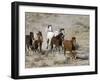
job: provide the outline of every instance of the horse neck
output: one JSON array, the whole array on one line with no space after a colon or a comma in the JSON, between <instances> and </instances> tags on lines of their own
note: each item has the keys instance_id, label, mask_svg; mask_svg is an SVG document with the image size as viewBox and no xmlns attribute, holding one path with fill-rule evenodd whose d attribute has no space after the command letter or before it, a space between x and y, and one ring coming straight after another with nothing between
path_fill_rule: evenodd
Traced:
<instances>
[{"instance_id":1,"label":"horse neck","mask_svg":"<svg viewBox=\"0 0 100 81\"><path fill-rule=\"evenodd\" d=\"M53 32L52 27L50 27L49 29L48 27L48 32Z\"/></svg>"},{"instance_id":2,"label":"horse neck","mask_svg":"<svg viewBox=\"0 0 100 81\"><path fill-rule=\"evenodd\" d=\"M61 33L60 33L55 37L61 38L63 34Z\"/></svg>"},{"instance_id":3,"label":"horse neck","mask_svg":"<svg viewBox=\"0 0 100 81\"><path fill-rule=\"evenodd\" d=\"M60 35L58 35L55 37L59 39L60 37Z\"/></svg>"},{"instance_id":4,"label":"horse neck","mask_svg":"<svg viewBox=\"0 0 100 81\"><path fill-rule=\"evenodd\" d=\"M76 40L72 40L72 45L75 46L76 42Z\"/></svg>"},{"instance_id":5,"label":"horse neck","mask_svg":"<svg viewBox=\"0 0 100 81\"><path fill-rule=\"evenodd\" d=\"M36 37L39 39L37 40L42 40L42 36L40 35Z\"/></svg>"},{"instance_id":6,"label":"horse neck","mask_svg":"<svg viewBox=\"0 0 100 81\"><path fill-rule=\"evenodd\" d=\"M29 39L34 39L34 35L33 35L29 37L31 38Z\"/></svg>"}]
</instances>

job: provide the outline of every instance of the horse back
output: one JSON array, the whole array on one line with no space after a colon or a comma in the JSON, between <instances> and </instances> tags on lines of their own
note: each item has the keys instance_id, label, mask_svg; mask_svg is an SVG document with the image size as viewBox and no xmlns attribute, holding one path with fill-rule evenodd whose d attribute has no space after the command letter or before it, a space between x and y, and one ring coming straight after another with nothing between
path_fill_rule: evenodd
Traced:
<instances>
[{"instance_id":1,"label":"horse back","mask_svg":"<svg viewBox=\"0 0 100 81\"><path fill-rule=\"evenodd\" d=\"M70 40L64 40L63 43L65 49L68 50L72 50L72 41Z\"/></svg>"}]
</instances>

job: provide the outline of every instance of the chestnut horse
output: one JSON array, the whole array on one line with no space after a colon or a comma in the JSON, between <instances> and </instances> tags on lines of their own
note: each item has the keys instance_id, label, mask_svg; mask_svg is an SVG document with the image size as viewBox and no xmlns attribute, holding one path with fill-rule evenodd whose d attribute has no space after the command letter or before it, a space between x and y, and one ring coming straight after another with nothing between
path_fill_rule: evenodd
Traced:
<instances>
[{"instance_id":1,"label":"chestnut horse","mask_svg":"<svg viewBox=\"0 0 100 81\"><path fill-rule=\"evenodd\" d=\"M76 37L72 37L72 39L70 40L65 40L63 41L64 49L64 56L66 53L66 51L70 51L70 57L71 55L72 59L76 59L76 53L75 55L76 45Z\"/></svg>"}]
</instances>

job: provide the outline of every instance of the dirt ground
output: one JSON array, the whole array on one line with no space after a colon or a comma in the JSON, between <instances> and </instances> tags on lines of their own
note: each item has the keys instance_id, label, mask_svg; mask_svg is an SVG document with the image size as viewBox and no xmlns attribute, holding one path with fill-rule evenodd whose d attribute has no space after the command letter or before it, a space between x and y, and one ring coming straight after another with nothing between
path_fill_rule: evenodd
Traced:
<instances>
[{"instance_id":1,"label":"dirt ground","mask_svg":"<svg viewBox=\"0 0 100 81\"><path fill-rule=\"evenodd\" d=\"M90 28L89 23L89 16L87 15L73 15L75 14L71 15L67 14L66 15L62 14L58 14L44 13L38 13L26 12L25 15L25 34L28 35L29 35L29 32L33 32L36 33L38 31L42 31L43 37L43 41L42 50L44 50L40 53L41 52L37 52L31 51L25 52L25 67L27 68L42 67L46 67L63 66L74 66L89 65L89 26ZM48 25L52 25L54 31L59 30L59 28L64 28L65 30L65 39L71 39L72 36L76 37L77 45L78 43L79 47L76 51L77 53L77 59L74 61L70 61L70 60L67 55L65 57L64 54L63 50L59 51L61 52L56 51L52 52L48 49L46 49L46 34L45 29L46 29ZM70 52L66 52L67 54Z\"/></svg>"}]
</instances>

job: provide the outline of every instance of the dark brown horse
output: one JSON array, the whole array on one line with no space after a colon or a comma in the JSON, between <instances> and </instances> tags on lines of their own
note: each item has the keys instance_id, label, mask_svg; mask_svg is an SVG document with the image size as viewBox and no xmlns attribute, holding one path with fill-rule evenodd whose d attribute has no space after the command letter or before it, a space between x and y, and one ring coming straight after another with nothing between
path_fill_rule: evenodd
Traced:
<instances>
[{"instance_id":1,"label":"dark brown horse","mask_svg":"<svg viewBox=\"0 0 100 81\"><path fill-rule=\"evenodd\" d=\"M64 40L64 36L63 33L59 33L57 36L53 36L51 40L51 50L53 50L53 46L55 45L55 47L57 50L58 48L60 52L60 47L62 47L62 41Z\"/></svg>"},{"instance_id":2,"label":"dark brown horse","mask_svg":"<svg viewBox=\"0 0 100 81\"><path fill-rule=\"evenodd\" d=\"M66 54L66 51L70 51L70 55L68 56L71 56L72 59L76 59L76 53L75 55L76 46L75 48L76 44L76 37L72 37L72 39L70 40L65 40L63 41L64 49L64 54Z\"/></svg>"},{"instance_id":3,"label":"dark brown horse","mask_svg":"<svg viewBox=\"0 0 100 81\"><path fill-rule=\"evenodd\" d=\"M25 41L26 47L27 50L32 49L32 42L34 39L34 33L32 32L30 32L30 35L26 35L25 37Z\"/></svg>"},{"instance_id":4,"label":"dark brown horse","mask_svg":"<svg viewBox=\"0 0 100 81\"><path fill-rule=\"evenodd\" d=\"M42 32L40 31L38 31L37 35L37 39L34 40L34 45L33 43L34 47L34 50L37 51L39 47L39 51L42 51L42 47L43 39Z\"/></svg>"}]
</instances>

